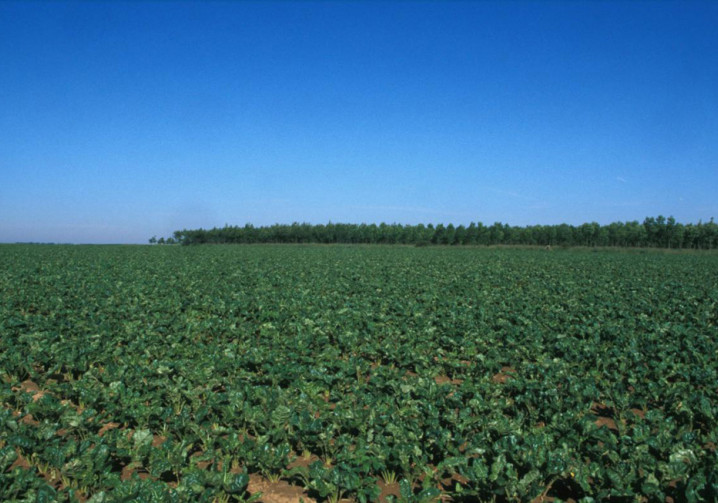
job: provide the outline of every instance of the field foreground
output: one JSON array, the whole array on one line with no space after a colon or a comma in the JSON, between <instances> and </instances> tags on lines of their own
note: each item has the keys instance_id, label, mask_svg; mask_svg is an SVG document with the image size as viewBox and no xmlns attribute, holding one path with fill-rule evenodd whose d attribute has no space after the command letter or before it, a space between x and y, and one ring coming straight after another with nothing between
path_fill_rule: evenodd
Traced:
<instances>
[{"instance_id":1,"label":"field foreground","mask_svg":"<svg viewBox=\"0 0 718 503\"><path fill-rule=\"evenodd\" d=\"M461 248L314 246L215 246L197 247L0 245L0 501L267 501L435 501L716 501L718 494L718 255Z\"/></svg>"}]
</instances>

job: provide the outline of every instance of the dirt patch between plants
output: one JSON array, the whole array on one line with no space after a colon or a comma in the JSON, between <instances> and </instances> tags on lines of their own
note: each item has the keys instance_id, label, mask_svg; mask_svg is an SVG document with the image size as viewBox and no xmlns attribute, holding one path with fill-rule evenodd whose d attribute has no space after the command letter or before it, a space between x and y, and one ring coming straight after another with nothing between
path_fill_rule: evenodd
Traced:
<instances>
[{"instance_id":1,"label":"dirt patch between plants","mask_svg":"<svg viewBox=\"0 0 718 503\"><path fill-rule=\"evenodd\" d=\"M251 495L259 492L263 493L258 502L269 503L298 503L302 500L307 503L316 503L316 501L308 496L301 487L292 485L283 480L272 482L257 474L249 474L249 482L247 490Z\"/></svg>"},{"instance_id":2,"label":"dirt patch between plants","mask_svg":"<svg viewBox=\"0 0 718 503\"><path fill-rule=\"evenodd\" d=\"M30 380L27 380L22 382L19 386L10 389L15 392L20 391L26 393L32 394L32 398L33 402L35 402L42 398L46 393L45 391L41 390L37 384Z\"/></svg>"},{"instance_id":3,"label":"dirt patch between plants","mask_svg":"<svg viewBox=\"0 0 718 503\"><path fill-rule=\"evenodd\" d=\"M615 415L613 409L603 404L597 403L593 403L591 409L592 413L597 416L595 423L598 428L604 426L610 430L614 431L618 431L617 423L613 417Z\"/></svg>"},{"instance_id":4,"label":"dirt patch between plants","mask_svg":"<svg viewBox=\"0 0 718 503\"><path fill-rule=\"evenodd\" d=\"M500 371L492 376L492 382L499 384L503 384L515 376L511 375L516 373L516 369L508 366L503 366Z\"/></svg>"},{"instance_id":5,"label":"dirt patch between plants","mask_svg":"<svg viewBox=\"0 0 718 503\"><path fill-rule=\"evenodd\" d=\"M113 429L121 427L120 423L116 422L108 422L103 425L98 432L98 436L102 437L106 432Z\"/></svg>"},{"instance_id":6,"label":"dirt patch between plants","mask_svg":"<svg viewBox=\"0 0 718 503\"><path fill-rule=\"evenodd\" d=\"M398 499L400 496L400 490L398 482L394 482L390 484L388 484L381 480L376 483L380 489L379 501L382 503L386 502L388 496L394 496Z\"/></svg>"},{"instance_id":7,"label":"dirt patch between plants","mask_svg":"<svg viewBox=\"0 0 718 503\"><path fill-rule=\"evenodd\" d=\"M439 375L441 376L436 376L434 379L437 385L447 384L446 383L454 385L460 385L464 382L463 381L462 379L452 379L449 377L445 375Z\"/></svg>"}]
</instances>

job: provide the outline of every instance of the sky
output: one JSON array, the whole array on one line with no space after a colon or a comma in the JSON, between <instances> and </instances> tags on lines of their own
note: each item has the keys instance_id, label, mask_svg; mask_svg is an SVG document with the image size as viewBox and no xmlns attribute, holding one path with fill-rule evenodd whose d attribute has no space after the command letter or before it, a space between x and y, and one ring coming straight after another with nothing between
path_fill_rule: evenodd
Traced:
<instances>
[{"instance_id":1,"label":"sky","mask_svg":"<svg viewBox=\"0 0 718 503\"><path fill-rule=\"evenodd\" d=\"M598 2L420 2L404 1L330 2L1 2L0 7L0 242L141 243L186 228L302 222L491 224L497 221L514 225L631 221L664 214L686 224L718 216L718 2Z\"/></svg>"}]
</instances>

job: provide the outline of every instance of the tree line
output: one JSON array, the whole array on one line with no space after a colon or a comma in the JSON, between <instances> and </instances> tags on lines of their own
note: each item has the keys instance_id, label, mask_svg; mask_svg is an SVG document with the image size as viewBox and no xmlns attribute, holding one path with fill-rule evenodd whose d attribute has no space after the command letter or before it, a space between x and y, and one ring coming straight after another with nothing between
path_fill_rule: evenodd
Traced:
<instances>
[{"instance_id":1,"label":"tree line","mask_svg":"<svg viewBox=\"0 0 718 503\"><path fill-rule=\"evenodd\" d=\"M676 222L673 217L647 217L641 224L637 221L619 222L603 225L593 222L576 226L567 224L551 225L512 226L498 222L488 226L480 222L467 225L423 224L412 225L392 224L362 224L332 223L315 225L306 223L280 224L256 227L251 224L208 229L176 230L171 238L151 238L149 243L190 245L199 244L315 243L440 245L528 245L541 246L642 247L698 249L715 249L718 245L718 225L714 221L684 224Z\"/></svg>"}]
</instances>

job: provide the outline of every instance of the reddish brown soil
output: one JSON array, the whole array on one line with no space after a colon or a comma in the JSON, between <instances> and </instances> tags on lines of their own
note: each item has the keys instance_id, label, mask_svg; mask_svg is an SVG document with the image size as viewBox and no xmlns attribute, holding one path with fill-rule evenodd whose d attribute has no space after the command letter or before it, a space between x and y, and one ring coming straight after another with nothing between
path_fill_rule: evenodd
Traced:
<instances>
[{"instance_id":1,"label":"reddish brown soil","mask_svg":"<svg viewBox=\"0 0 718 503\"><path fill-rule=\"evenodd\" d=\"M383 503L387 501L387 497L391 495L395 496L398 499L400 496L400 491L398 481L391 484L386 484L384 481L380 480L376 483L380 489L379 501Z\"/></svg>"},{"instance_id":2,"label":"reddish brown soil","mask_svg":"<svg viewBox=\"0 0 718 503\"><path fill-rule=\"evenodd\" d=\"M646 411L641 409L633 408L629 410L641 419L644 419L646 414Z\"/></svg>"},{"instance_id":3,"label":"reddish brown soil","mask_svg":"<svg viewBox=\"0 0 718 503\"><path fill-rule=\"evenodd\" d=\"M613 416L613 409L603 404L597 403L593 403L591 408L591 412L597 416L595 423L598 428L604 426L613 431L618 431L617 425L615 421L611 416Z\"/></svg>"},{"instance_id":4,"label":"reddish brown soil","mask_svg":"<svg viewBox=\"0 0 718 503\"><path fill-rule=\"evenodd\" d=\"M445 503L449 503L454 499L447 493L453 491L457 483L462 485L466 485L470 482L468 479L459 474L454 474L450 477L444 478L440 481L438 488L442 492L439 498L441 502Z\"/></svg>"},{"instance_id":5,"label":"reddish brown soil","mask_svg":"<svg viewBox=\"0 0 718 503\"><path fill-rule=\"evenodd\" d=\"M40 423L36 420L34 418L32 414L26 414L20 421L21 423L32 426L38 426Z\"/></svg>"},{"instance_id":6,"label":"reddish brown soil","mask_svg":"<svg viewBox=\"0 0 718 503\"><path fill-rule=\"evenodd\" d=\"M287 469L290 470L296 467L301 467L308 468L311 464L320 459L317 455L311 454L308 458L300 455L294 458L292 462L288 464Z\"/></svg>"},{"instance_id":7,"label":"reddish brown soil","mask_svg":"<svg viewBox=\"0 0 718 503\"><path fill-rule=\"evenodd\" d=\"M502 384L506 382L514 376L510 375L516 373L516 371L514 368L507 366L503 366L500 371L492 376L492 381L498 384Z\"/></svg>"},{"instance_id":8,"label":"reddish brown soil","mask_svg":"<svg viewBox=\"0 0 718 503\"><path fill-rule=\"evenodd\" d=\"M198 469L205 470L209 468L209 467L212 463L212 461L208 460L204 460L206 461L201 461L197 462L197 465L196 465Z\"/></svg>"},{"instance_id":9,"label":"reddish brown soil","mask_svg":"<svg viewBox=\"0 0 718 503\"><path fill-rule=\"evenodd\" d=\"M108 422L103 425L98 432L98 436L102 437L106 432L112 429L118 428L120 427L120 423L114 422Z\"/></svg>"},{"instance_id":10,"label":"reddish brown soil","mask_svg":"<svg viewBox=\"0 0 718 503\"><path fill-rule=\"evenodd\" d=\"M16 468L29 469L33 467L26 458L20 453L19 449L16 448L17 459L13 463L8 470L10 472Z\"/></svg>"},{"instance_id":11,"label":"reddish brown soil","mask_svg":"<svg viewBox=\"0 0 718 503\"><path fill-rule=\"evenodd\" d=\"M196 466L198 469L205 470L209 468L209 466L213 464L214 460L201 460L203 461L198 461L196 462ZM200 450L194 452L190 455L190 459L195 458L202 456L204 452Z\"/></svg>"},{"instance_id":12,"label":"reddish brown soil","mask_svg":"<svg viewBox=\"0 0 718 503\"><path fill-rule=\"evenodd\" d=\"M161 446L167 439L167 437L162 435L153 435L152 446L157 448Z\"/></svg>"},{"instance_id":13,"label":"reddish brown soil","mask_svg":"<svg viewBox=\"0 0 718 503\"><path fill-rule=\"evenodd\" d=\"M606 426L609 430L618 431L618 429L616 423L612 418L606 417L601 416L596 419L595 423L597 427L599 427Z\"/></svg>"},{"instance_id":14,"label":"reddish brown soil","mask_svg":"<svg viewBox=\"0 0 718 503\"><path fill-rule=\"evenodd\" d=\"M315 500L307 496L307 495L301 487L292 485L283 480L272 482L257 474L251 474L247 490L251 495L261 491L262 495L259 501L265 503L298 503L302 500L307 503L315 503Z\"/></svg>"},{"instance_id":15,"label":"reddish brown soil","mask_svg":"<svg viewBox=\"0 0 718 503\"><path fill-rule=\"evenodd\" d=\"M541 495L530 502L533 503L548 503L552 502L557 501L556 497ZM576 503L576 500L572 498L569 498L565 500L561 500L559 501L564 501L567 503Z\"/></svg>"},{"instance_id":16,"label":"reddish brown soil","mask_svg":"<svg viewBox=\"0 0 718 503\"><path fill-rule=\"evenodd\" d=\"M150 474L143 468L134 464L135 463L131 463L123 467L120 478L123 481L129 480L132 476L132 475L136 473L140 479L144 480L150 478Z\"/></svg>"},{"instance_id":17,"label":"reddish brown soil","mask_svg":"<svg viewBox=\"0 0 718 503\"><path fill-rule=\"evenodd\" d=\"M440 385L448 383L454 385L459 385L463 383L463 379L452 379L447 376L436 376L434 379L437 385Z\"/></svg>"},{"instance_id":18,"label":"reddish brown soil","mask_svg":"<svg viewBox=\"0 0 718 503\"><path fill-rule=\"evenodd\" d=\"M557 501L556 497L545 495L548 490L543 493L545 494L540 495L532 500L531 503L549 503ZM563 501L566 503L576 503L575 499L569 497L565 500L558 500L559 501Z\"/></svg>"},{"instance_id":19,"label":"reddish brown soil","mask_svg":"<svg viewBox=\"0 0 718 503\"><path fill-rule=\"evenodd\" d=\"M13 392L14 391L20 391L25 393L29 393L33 395L32 397L33 401L39 400L46 392L41 390L37 384L30 380L26 380L21 383L20 386L11 388Z\"/></svg>"}]
</instances>

